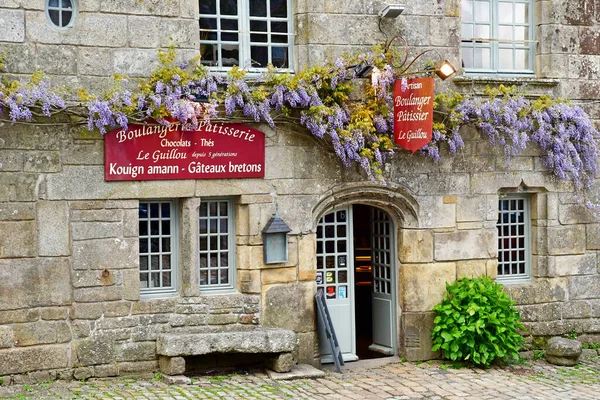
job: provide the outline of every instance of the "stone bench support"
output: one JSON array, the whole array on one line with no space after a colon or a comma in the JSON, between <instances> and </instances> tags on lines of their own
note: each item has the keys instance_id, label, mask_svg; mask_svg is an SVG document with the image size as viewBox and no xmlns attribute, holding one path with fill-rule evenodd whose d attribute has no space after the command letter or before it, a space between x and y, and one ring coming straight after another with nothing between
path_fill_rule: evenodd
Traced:
<instances>
[{"instance_id":1,"label":"stone bench support","mask_svg":"<svg viewBox=\"0 0 600 400\"><path fill-rule=\"evenodd\" d=\"M277 372L289 372L295 364L292 352L296 349L297 343L296 335L292 330L259 328L249 331L240 331L213 333L202 333L162 334L157 337L157 353L159 357L159 365L161 372L167 375L179 375L185 372L185 357L221 353L272 354L274 355L265 362L267 367Z\"/></svg>"}]
</instances>

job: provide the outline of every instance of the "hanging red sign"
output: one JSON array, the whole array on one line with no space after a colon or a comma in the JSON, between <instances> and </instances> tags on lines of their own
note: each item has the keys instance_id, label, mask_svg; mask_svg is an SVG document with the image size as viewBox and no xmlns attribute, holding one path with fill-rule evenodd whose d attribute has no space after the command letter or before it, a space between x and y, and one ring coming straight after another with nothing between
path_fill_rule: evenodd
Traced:
<instances>
[{"instance_id":1,"label":"hanging red sign","mask_svg":"<svg viewBox=\"0 0 600 400\"><path fill-rule=\"evenodd\" d=\"M105 180L148 180L181 179L239 178L257 178L264 177L265 154L264 133L244 125L218 123L203 125L196 131L183 131L180 124L174 122L170 127L159 125L129 125L127 130L119 129L108 132L105 136Z\"/></svg>"},{"instance_id":2,"label":"hanging red sign","mask_svg":"<svg viewBox=\"0 0 600 400\"><path fill-rule=\"evenodd\" d=\"M394 134L395 142L400 146L413 152L413 153L424 146L432 140L433 111L434 89L434 78L416 78L411 79L396 80L394 86Z\"/></svg>"}]
</instances>

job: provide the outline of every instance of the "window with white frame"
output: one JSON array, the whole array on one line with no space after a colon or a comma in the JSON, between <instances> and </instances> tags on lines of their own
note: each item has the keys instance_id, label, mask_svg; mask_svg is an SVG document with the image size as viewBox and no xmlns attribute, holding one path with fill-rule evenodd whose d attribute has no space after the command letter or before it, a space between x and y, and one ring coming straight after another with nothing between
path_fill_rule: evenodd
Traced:
<instances>
[{"instance_id":1,"label":"window with white frame","mask_svg":"<svg viewBox=\"0 0 600 400\"><path fill-rule=\"evenodd\" d=\"M63 29L72 27L75 18L76 6L76 2L73 0L46 0L45 5L46 15L49 21L54 27Z\"/></svg>"},{"instance_id":2,"label":"window with white frame","mask_svg":"<svg viewBox=\"0 0 600 400\"><path fill-rule=\"evenodd\" d=\"M177 212L175 201L156 201L146 202L140 201L138 209L139 215L139 240L140 290L142 296L150 296L170 294L176 293L177 287Z\"/></svg>"},{"instance_id":3,"label":"window with white frame","mask_svg":"<svg viewBox=\"0 0 600 400\"><path fill-rule=\"evenodd\" d=\"M225 70L237 65L250 71L265 69L269 63L278 69L291 70L293 65L292 53L293 47L293 32L292 5L291 0L199 0L200 51L202 64L213 68Z\"/></svg>"},{"instance_id":4,"label":"window with white frame","mask_svg":"<svg viewBox=\"0 0 600 400\"><path fill-rule=\"evenodd\" d=\"M202 200L199 209L199 283L201 291L232 291L235 287L235 223L233 201L226 199Z\"/></svg>"},{"instance_id":5,"label":"window with white frame","mask_svg":"<svg viewBox=\"0 0 600 400\"><path fill-rule=\"evenodd\" d=\"M512 280L516 281L529 279L531 275L531 245L530 198L525 195L509 195L499 199L499 204L497 225L498 241L498 280Z\"/></svg>"},{"instance_id":6,"label":"window with white frame","mask_svg":"<svg viewBox=\"0 0 600 400\"><path fill-rule=\"evenodd\" d=\"M463 69L468 73L509 75L518 74L526 75L534 73L534 57L535 49L533 17L534 0L462 0L461 49Z\"/></svg>"}]
</instances>

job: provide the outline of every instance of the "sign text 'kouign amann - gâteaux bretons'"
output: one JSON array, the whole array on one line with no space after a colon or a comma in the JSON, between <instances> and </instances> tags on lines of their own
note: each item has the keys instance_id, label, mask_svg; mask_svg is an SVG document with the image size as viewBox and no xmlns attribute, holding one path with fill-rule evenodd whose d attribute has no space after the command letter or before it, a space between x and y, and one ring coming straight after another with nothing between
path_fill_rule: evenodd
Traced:
<instances>
[{"instance_id":1,"label":"sign text 'kouign amann - g\u00e2teaux bretons'","mask_svg":"<svg viewBox=\"0 0 600 400\"><path fill-rule=\"evenodd\" d=\"M413 152L413 153L430 142L432 138L434 87L434 78L415 78L413 79L404 79L395 81L394 88L394 134L395 142L400 146Z\"/></svg>"},{"instance_id":2,"label":"sign text 'kouign amann - g\u00e2teaux bretons'","mask_svg":"<svg viewBox=\"0 0 600 400\"><path fill-rule=\"evenodd\" d=\"M257 178L264 177L265 158L264 133L244 125L219 123L207 124L203 123L196 131L183 131L180 123L173 123L169 126L159 125L131 125L125 130L121 129L113 130L105 135L105 180L149 180L174 179L246 178Z\"/></svg>"}]
</instances>

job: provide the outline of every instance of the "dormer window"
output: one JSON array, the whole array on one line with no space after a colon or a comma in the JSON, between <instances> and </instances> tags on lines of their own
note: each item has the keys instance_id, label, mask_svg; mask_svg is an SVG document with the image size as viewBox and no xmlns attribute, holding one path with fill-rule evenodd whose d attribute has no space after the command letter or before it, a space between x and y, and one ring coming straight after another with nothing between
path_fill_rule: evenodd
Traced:
<instances>
[{"instance_id":1,"label":"dormer window","mask_svg":"<svg viewBox=\"0 0 600 400\"><path fill-rule=\"evenodd\" d=\"M76 8L75 2L72 0L46 0L45 5L46 13L49 23L57 28L64 29L72 27L74 21Z\"/></svg>"}]
</instances>

